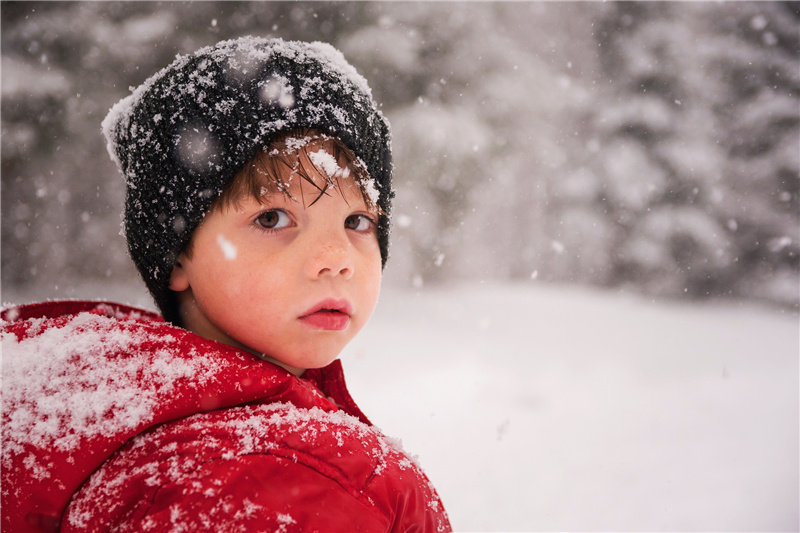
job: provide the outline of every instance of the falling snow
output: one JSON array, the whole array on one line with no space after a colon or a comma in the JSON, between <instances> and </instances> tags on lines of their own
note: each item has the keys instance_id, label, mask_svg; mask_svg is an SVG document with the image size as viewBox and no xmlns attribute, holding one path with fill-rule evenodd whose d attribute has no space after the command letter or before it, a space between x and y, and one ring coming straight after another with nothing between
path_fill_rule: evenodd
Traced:
<instances>
[{"instance_id":1,"label":"falling snow","mask_svg":"<svg viewBox=\"0 0 800 533\"><path fill-rule=\"evenodd\" d=\"M231 261L235 260L237 257L237 247L231 242L225 238L223 234L217 234L217 243L224 256L226 260Z\"/></svg>"}]
</instances>

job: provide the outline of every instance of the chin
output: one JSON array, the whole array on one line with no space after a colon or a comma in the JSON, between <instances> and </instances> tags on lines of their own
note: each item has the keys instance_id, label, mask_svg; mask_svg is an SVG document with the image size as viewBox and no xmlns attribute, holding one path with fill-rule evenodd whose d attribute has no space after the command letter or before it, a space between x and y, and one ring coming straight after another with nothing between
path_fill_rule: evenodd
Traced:
<instances>
[{"instance_id":1,"label":"chin","mask_svg":"<svg viewBox=\"0 0 800 533\"><path fill-rule=\"evenodd\" d=\"M325 351L324 355L320 355L320 351L316 351L307 355L297 357L298 353L290 354L281 354L274 358L291 367L304 369L321 368L327 366L337 358L341 350L336 351Z\"/></svg>"},{"instance_id":2,"label":"chin","mask_svg":"<svg viewBox=\"0 0 800 533\"><path fill-rule=\"evenodd\" d=\"M328 365L332 362L338 357L338 353L330 357L317 357L311 358L303 362L298 362L298 367L306 369L320 368L324 367Z\"/></svg>"}]
</instances>

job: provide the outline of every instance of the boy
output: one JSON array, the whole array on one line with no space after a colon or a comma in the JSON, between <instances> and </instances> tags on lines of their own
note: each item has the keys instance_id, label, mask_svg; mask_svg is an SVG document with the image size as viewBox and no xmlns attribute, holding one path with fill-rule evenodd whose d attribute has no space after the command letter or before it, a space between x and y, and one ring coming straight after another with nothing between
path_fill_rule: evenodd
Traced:
<instances>
[{"instance_id":1,"label":"boy","mask_svg":"<svg viewBox=\"0 0 800 533\"><path fill-rule=\"evenodd\" d=\"M131 255L164 317L120 305L91 302L47 302L3 311L3 529L13 531L447 531L451 528L438 496L420 469L368 422L348 394L337 355L367 321L377 301L382 268L387 258L392 173L388 123L378 111L364 79L330 45L249 38L223 42L178 59L113 107L103 124L111 155L127 179L125 231Z\"/></svg>"}]
</instances>

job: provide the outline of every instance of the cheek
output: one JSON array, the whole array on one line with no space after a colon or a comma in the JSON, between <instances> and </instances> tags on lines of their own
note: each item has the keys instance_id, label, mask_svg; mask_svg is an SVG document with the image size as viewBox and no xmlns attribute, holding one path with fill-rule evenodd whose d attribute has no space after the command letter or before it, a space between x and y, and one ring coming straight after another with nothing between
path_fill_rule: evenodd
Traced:
<instances>
[{"instance_id":1,"label":"cheek","mask_svg":"<svg viewBox=\"0 0 800 533\"><path fill-rule=\"evenodd\" d=\"M377 261L372 261L370 265L367 269L362 288L365 301L369 306L370 314L376 305L380 292L382 277L382 272L380 256L379 255Z\"/></svg>"},{"instance_id":2,"label":"cheek","mask_svg":"<svg viewBox=\"0 0 800 533\"><path fill-rule=\"evenodd\" d=\"M197 298L207 315L215 325L246 346L257 347L260 337L281 324L284 317L280 311L285 308L286 292L291 288L288 283L281 283L276 281L277 276L273 276L269 272L259 273L250 268L230 265L227 269L218 272L217 282L210 286L206 286L205 294Z\"/></svg>"},{"instance_id":3,"label":"cheek","mask_svg":"<svg viewBox=\"0 0 800 533\"><path fill-rule=\"evenodd\" d=\"M247 297L251 291L252 284L255 280L247 265L246 258L238 257L231 260L219 254L209 254L201 261L195 262L193 266L195 283L192 288L197 299L216 306L229 306Z\"/></svg>"},{"instance_id":4,"label":"cheek","mask_svg":"<svg viewBox=\"0 0 800 533\"><path fill-rule=\"evenodd\" d=\"M282 288L288 287L289 283L285 276L278 275L273 265L268 265L261 261L250 262L238 259L230 263L220 271L219 283L213 290L224 292L226 300L232 305L240 306L245 305L253 309L266 306L267 302L279 296Z\"/></svg>"}]
</instances>

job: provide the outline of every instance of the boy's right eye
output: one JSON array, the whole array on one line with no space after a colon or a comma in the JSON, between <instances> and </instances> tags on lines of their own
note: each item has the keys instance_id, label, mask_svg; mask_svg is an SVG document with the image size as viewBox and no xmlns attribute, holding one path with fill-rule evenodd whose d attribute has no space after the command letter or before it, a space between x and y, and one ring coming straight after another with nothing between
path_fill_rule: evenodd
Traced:
<instances>
[{"instance_id":1,"label":"boy's right eye","mask_svg":"<svg viewBox=\"0 0 800 533\"><path fill-rule=\"evenodd\" d=\"M279 210L270 210L261 213L256 217L255 222L257 225L265 229L279 229L291 226L291 220L289 216L285 211Z\"/></svg>"}]
</instances>

